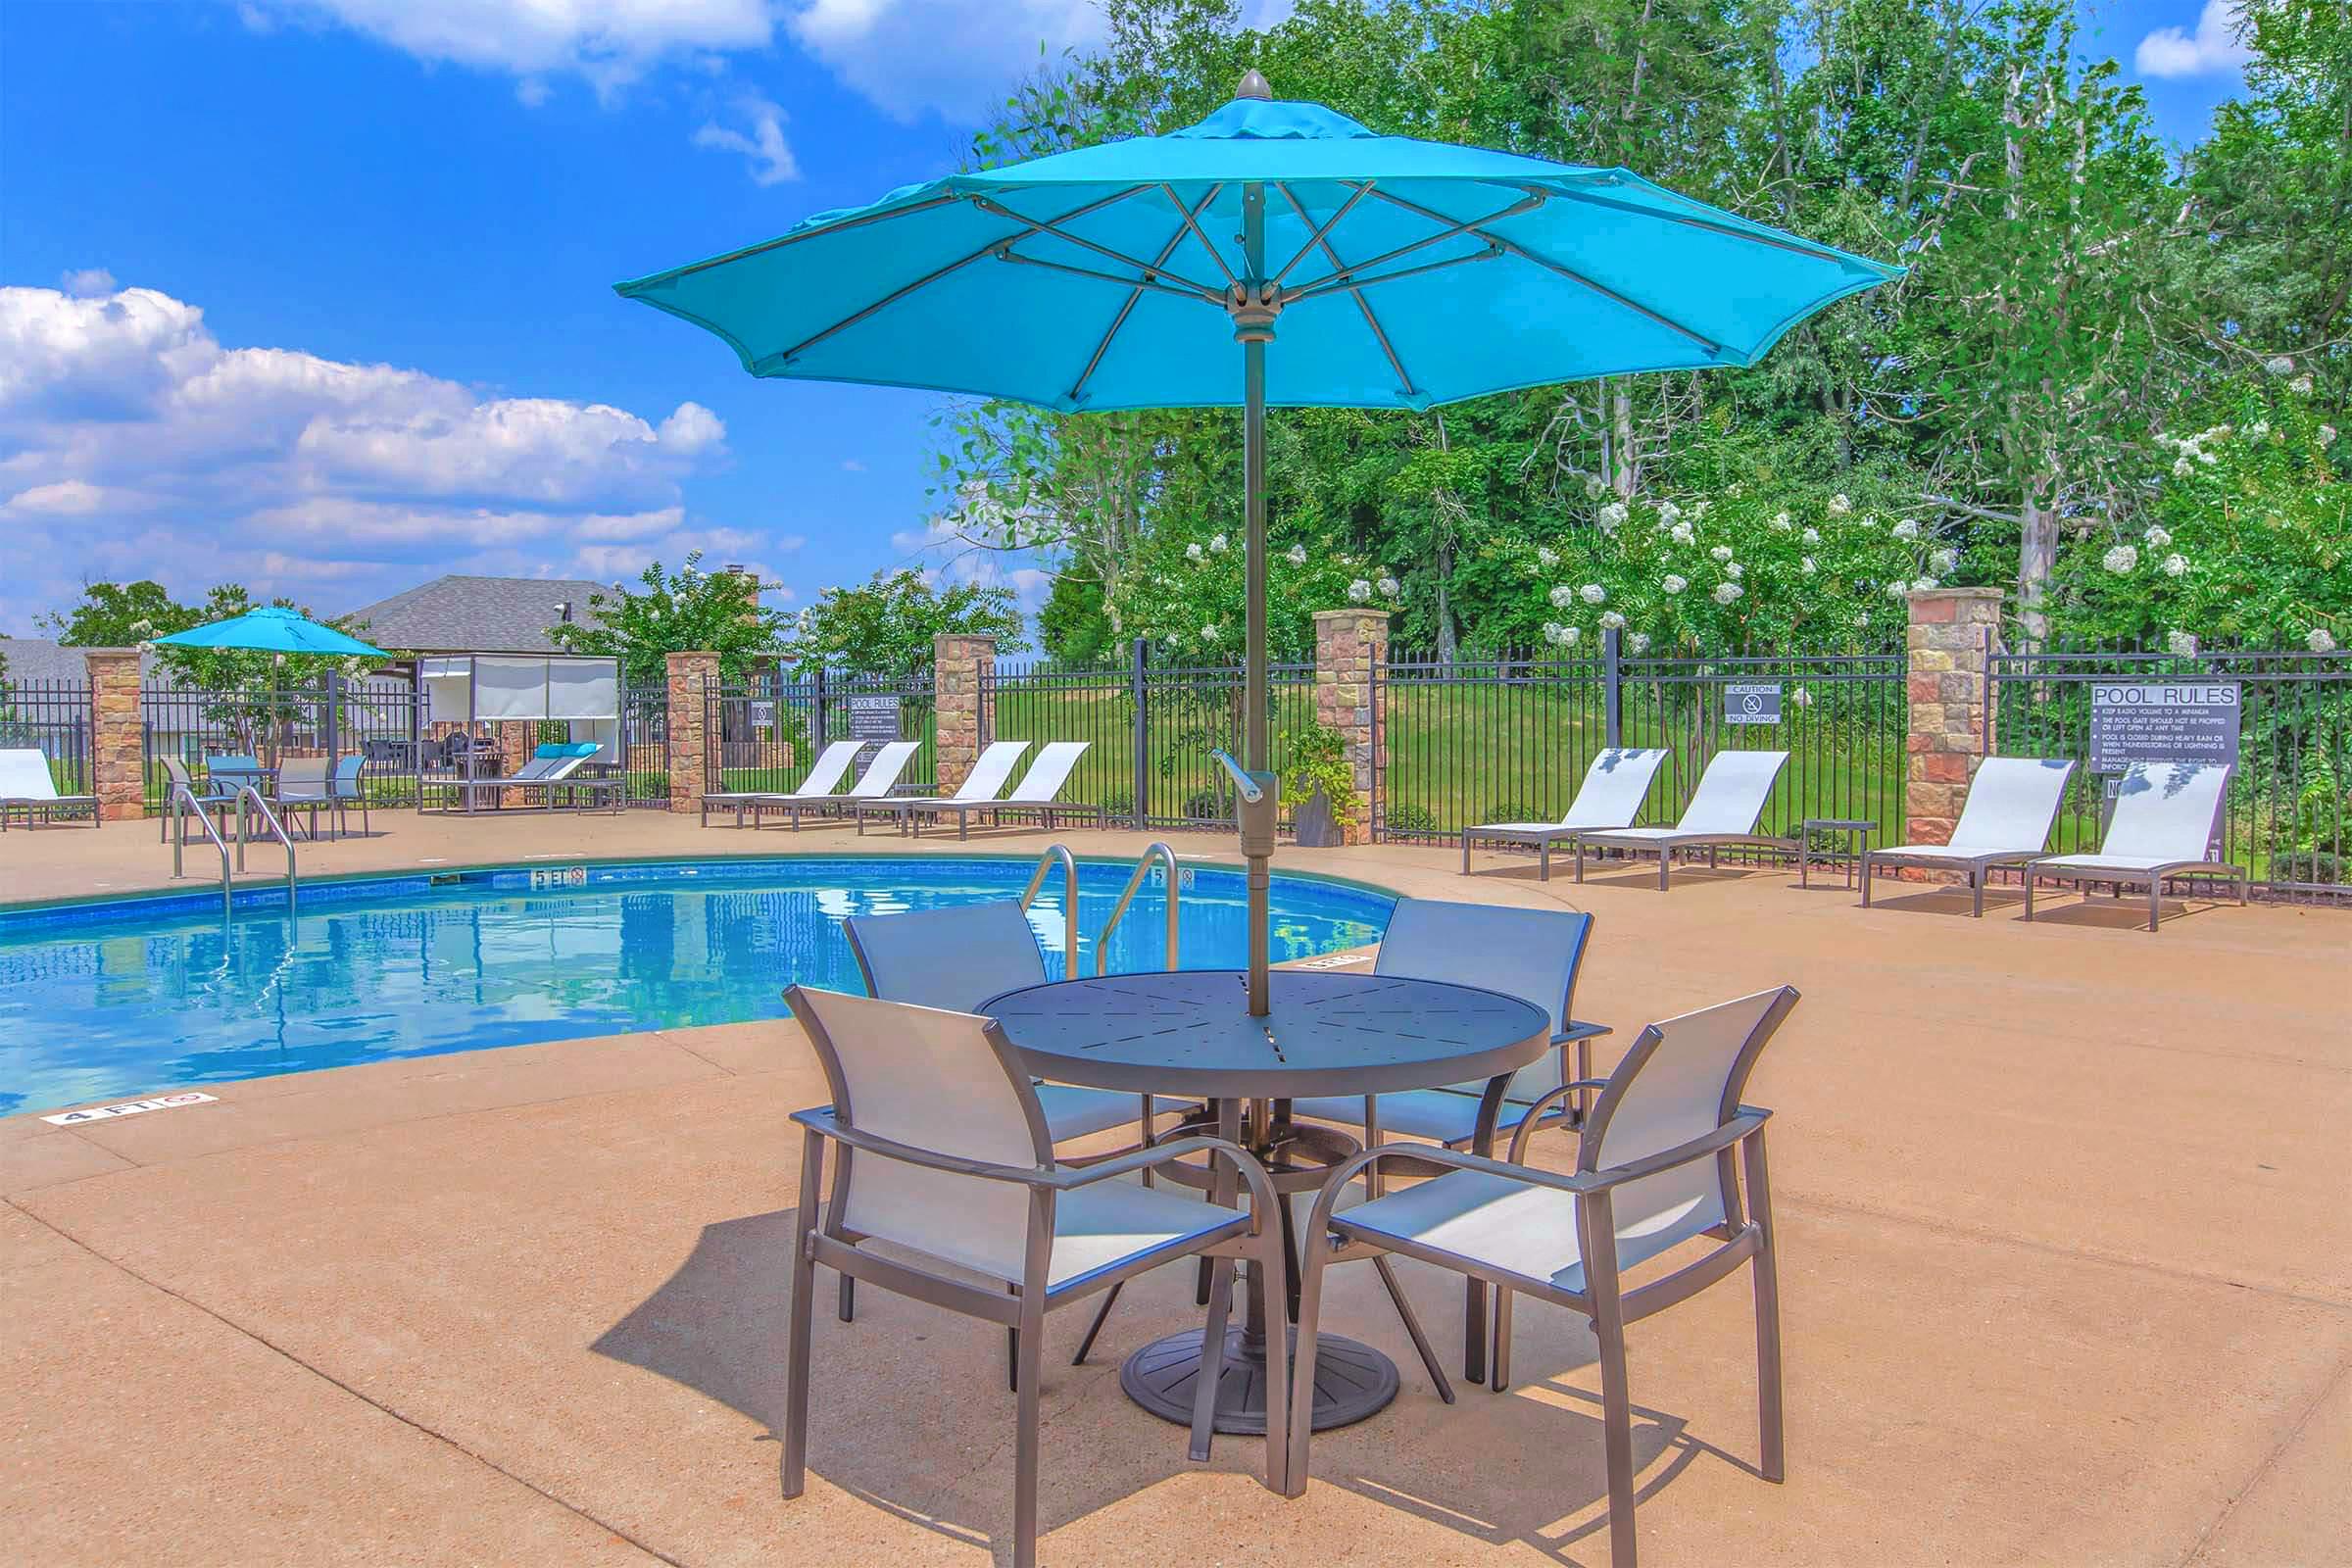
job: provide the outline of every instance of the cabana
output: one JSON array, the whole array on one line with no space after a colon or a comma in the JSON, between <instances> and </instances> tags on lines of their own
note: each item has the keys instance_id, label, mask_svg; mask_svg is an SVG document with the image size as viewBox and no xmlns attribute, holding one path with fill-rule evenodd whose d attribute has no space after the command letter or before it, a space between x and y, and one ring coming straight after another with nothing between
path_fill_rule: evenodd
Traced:
<instances>
[{"instance_id":1,"label":"cabana","mask_svg":"<svg viewBox=\"0 0 2352 1568\"><path fill-rule=\"evenodd\" d=\"M478 723L520 721L534 724L533 749L552 739L545 726L561 723L566 746L594 745L598 750L565 782L567 792L594 802L599 795L617 796L624 786L620 710L620 680L617 660L599 657L479 654L419 659L416 673L425 698L424 721L433 724L458 724L470 734ZM437 784L452 798L449 808L477 809L486 800L495 807L502 795L486 787L502 771L471 748L437 773L419 756L419 804ZM558 790L537 791L552 808Z\"/></svg>"}]
</instances>

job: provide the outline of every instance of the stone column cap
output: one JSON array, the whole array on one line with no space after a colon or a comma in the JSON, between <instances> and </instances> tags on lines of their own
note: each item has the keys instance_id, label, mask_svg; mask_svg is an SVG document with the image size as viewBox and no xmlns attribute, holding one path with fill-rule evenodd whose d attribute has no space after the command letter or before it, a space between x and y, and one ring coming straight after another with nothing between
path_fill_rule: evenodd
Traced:
<instances>
[{"instance_id":1,"label":"stone column cap","mask_svg":"<svg viewBox=\"0 0 2352 1568\"><path fill-rule=\"evenodd\" d=\"M1906 589L1906 598L1912 600L1946 598L1978 600L2000 600L2008 591L1998 586L1939 586L1932 589Z\"/></svg>"},{"instance_id":2,"label":"stone column cap","mask_svg":"<svg viewBox=\"0 0 2352 1568\"><path fill-rule=\"evenodd\" d=\"M719 657L715 651L700 650L674 651L665 654L665 661L672 662L687 660L707 660L715 661Z\"/></svg>"},{"instance_id":3,"label":"stone column cap","mask_svg":"<svg viewBox=\"0 0 2352 1568\"><path fill-rule=\"evenodd\" d=\"M96 658L104 658L142 657L144 650L139 646L114 646L106 647L90 646L79 649L86 660Z\"/></svg>"},{"instance_id":4,"label":"stone column cap","mask_svg":"<svg viewBox=\"0 0 2352 1568\"><path fill-rule=\"evenodd\" d=\"M1373 607L1347 607L1343 608L1312 612L1312 618L1318 622L1327 619L1351 618L1390 618L1395 612Z\"/></svg>"}]
</instances>

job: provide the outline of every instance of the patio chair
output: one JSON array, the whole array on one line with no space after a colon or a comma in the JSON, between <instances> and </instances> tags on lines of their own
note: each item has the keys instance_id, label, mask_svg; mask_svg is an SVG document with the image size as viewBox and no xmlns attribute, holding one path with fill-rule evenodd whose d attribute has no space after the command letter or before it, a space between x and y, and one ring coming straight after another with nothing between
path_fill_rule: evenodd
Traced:
<instances>
[{"instance_id":1,"label":"patio chair","mask_svg":"<svg viewBox=\"0 0 2352 1568\"><path fill-rule=\"evenodd\" d=\"M336 815L338 834L348 833L348 811L355 804L362 810L364 835L371 835L368 800L361 777L368 758L363 755L352 754L338 757L328 783L328 797Z\"/></svg>"},{"instance_id":2,"label":"patio chair","mask_svg":"<svg viewBox=\"0 0 2352 1568\"><path fill-rule=\"evenodd\" d=\"M1788 839L1754 831L1788 754L1785 751L1724 751L1709 762L1680 821L1673 827L1638 827L1582 831L1573 836L1576 853L1576 881L1584 881L1585 850L1592 846L1658 855L1660 891L1667 891L1673 852L1677 849L1706 847L1713 866L1716 853L1724 845L1761 845L1788 849Z\"/></svg>"},{"instance_id":3,"label":"patio chair","mask_svg":"<svg viewBox=\"0 0 2352 1568\"><path fill-rule=\"evenodd\" d=\"M2168 878L2224 877L2234 882L2238 904L2247 902L2247 870L2213 859L2210 845L2219 820L2230 767L2225 764L2145 762L2132 764L2123 776L2099 853L2041 857L2026 863L2024 920L2033 920L2035 885L2039 878L2115 884L2119 893L2127 885L2144 884L2148 892L2148 932L2158 930L2162 887Z\"/></svg>"},{"instance_id":4,"label":"patio chair","mask_svg":"<svg viewBox=\"0 0 2352 1568\"><path fill-rule=\"evenodd\" d=\"M851 808L857 813L858 832L862 836L864 819L868 812L888 812L897 815L902 832L906 828L909 808L940 807L951 808L964 805L989 805L1004 788L1015 765L1030 744L1026 741L998 741L986 747L953 797L901 797L863 801Z\"/></svg>"},{"instance_id":5,"label":"patio chair","mask_svg":"<svg viewBox=\"0 0 2352 1568\"><path fill-rule=\"evenodd\" d=\"M0 831L5 831L10 814L22 813L28 829L36 813L45 821L52 821L58 813L88 813L93 827L102 827L98 797L91 795L59 795L47 758L36 748L0 750Z\"/></svg>"},{"instance_id":6,"label":"patio chair","mask_svg":"<svg viewBox=\"0 0 2352 1568\"><path fill-rule=\"evenodd\" d=\"M765 802L787 802L829 797L835 792L864 743L845 739L827 745L816 758L801 783L792 791L728 791L707 792L701 799L701 826L709 827L711 808L732 808L737 828L743 827L746 810L752 810L757 825L757 805ZM797 810L794 820L797 831Z\"/></svg>"},{"instance_id":7,"label":"patio chair","mask_svg":"<svg viewBox=\"0 0 2352 1568\"><path fill-rule=\"evenodd\" d=\"M333 807L326 758L291 758L282 760L277 771L273 807L282 824L290 830L298 812L308 811L307 837L315 842L318 835L318 813Z\"/></svg>"},{"instance_id":8,"label":"patio chair","mask_svg":"<svg viewBox=\"0 0 2352 1568\"><path fill-rule=\"evenodd\" d=\"M221 830L225 837L228 808L237 801L237 785L226 780L209 778L202 786L196 784L184 763L176 759L165 758L161 763L167 775L165 810L159 817L159 842L169 842L174 822L179 822L184 839L184 823L172 807L183 787L200 811L217 807L221 820Z\"/></svg>"},{"instance_id":9,"label":"patio chair","mask_svg":"<svg viewBox=\"0 0 2352 1568\"><path fill-rule=\"evenodd\" d=\"M912 824L916 836L920 836L922 816L955 814L958 821L958 840L968 839L969 818L974 811L990 811L993 824L1004 812L1034 813L1050 828L1056 812L1068 810L1094 814L1099 829L1107 826L1107 812L1102 805L1063 805L1057 800L1076 764L1091 742L1050 742L1043 747L1017 784L999 800L912 799L906 801L901 815Z\"/></svg>"},{"instance_id":10,"label":"patio chair","mask_svg":"<svg viewBox=\"0 0 2352 1568\"><path fill-rule=\"evenodd\" d=\"M1462 872L1469 875L1471 845L1474 837L1535 844L1539 853L1539 880L1548 880L1551 843L1588 830L1630 827L1640 811L1659 768L1669 755L1665 749L1617 749L1602 750L1594 759L1564 816L1556 823L1523 822L1485 823L1465 828L1462 834Z\"/></svg>"},{"instance_id":11,"label":"patio chair","mask_svg":"<svg viewBox=\"0 0 2352 1568\"><path fill-rule=\"evenodd\" d=\"M1336 1167L1317 1201L1305 1246L1293 1389L1311 1389L1324 1275L1332 1261L1396 1252L1497 1286L1492 1386L1507 1387L1512 1298L1524 1293L1586 1315L1598 1342L1612 1564L1634 1568L1636 1500L1625 1328L1750 1265L1756 1319L1762 1477L1778 1483L1785 1475L1779 1317L1774 1231L1762 1130L1771 1112L1740 1102L1755 1059L1799 998L1784 986L1647 1026L1603 1085L1583 1127L1575 1174L1563 1175L1522 1163L1535 1120L1524 1121L1505 1162L1415 1144L1377 1147ZM1337 1197L1359 1171L1400 1156L1453 1167L1431 1180L1337 1212ZM1663 1275L1628 1289L1623 1273L1704 1237L1717 1244ZM1304 1491L1310 1423L1294 1420L1288 1479L1293 1496ZM1567 1099L1581 1086L1553 1089L1551 1100Z\"/></svg>"},{"instance_id":12,"label":"patio chair","mask_svg":"<svg viewBox=\"0 0 2352 1568\"><path fill-rule=\"evenodd\" d=\"M1200 1380L1189 1456L1207 1459L1236 1258L1251 1259L1263 1278L1279 1278L1283 1266L1273 1186L1262 1167L1241 1148L1218 1138L1190 1137L1083 1168L1056 1163L1037 1099L1015 1050L994 1022L974 1016L793 987L786 998L823 1065L833 1103L793 1114L805 1131L792 1271L781 1491L789 1499L805 1491L815 1266L897 1293L1007 1328L1016 1393L1011 1560L1015 1568L1034 1568L1037 1552L1041 1354L1045 1315L1170 1261L1210 1256L1215 1278L1204 1340L1220 1362ZM1229 1162L1255 1200L1243 1212L1117 1179L1183 1156L1203 1154ZM1265 1486L1287 1494L1287 1352L1279 1334L1269 1341ZM837 1146L839 1163L819 1221L826 1145ZM997 1283L978 1285L937 1270L939 1265ZM889 1258L862 1249L867 1240L892 1246Z\"/></svg>"},{"instance_id":13,"label":"patio chair","mask_svg":"<svg viewBox=\"0 0 2352 1568\"><path fill-rule=\"evenodd\" d=\"M1426 1140L1446 1148L1491 1154L1494 1138L1524 1125L1531 1111L1562 1085L1591 1080L1591 1041L1610 1031L1604 1026L1573 1020L1571 1010L1576 980L1593 921L1589 913L1514 908L1408 898L1397 902L1379 947L1374 973L1487 988L1519 998L1541 1008L1552 1022L1552 1050L1497 1087L1486 1080L1373 1097L1320 1097L1294 1101L1292 1114L1361 1127L1367 1148L1396 1134ZM1474 1279L1467 1288L1465 1374L1474 1384L1484 1378L1485 1286ZM1587 1098L1580 1090L1569 1102L1553 1104L1544 1120L1581 1126ZM1380 1173L1376 1167L1365 1174L1366 1196L1380 1196ZM1575 1046L1575 1072L1569 1072L1565 1054Z\"/></svg>"},{"instance_id":14,"label":"patio chair","mask_svg":"<svg viewBox=\"0 0 2352 1568\"><path fill-rule=\"evenodd\" d=\"M1862 907L1871 906L1873 870L1884 865L1922 865L1965 872L1972 895L1972 916L1983 917L1984 884L1991 868L2024 862L2043 854L2075 763L2064 759L1989 758L1980 764L1948 843L1941 845L1905 845L1863 851L1859 874Z\"/></svg>"}]
</instances>

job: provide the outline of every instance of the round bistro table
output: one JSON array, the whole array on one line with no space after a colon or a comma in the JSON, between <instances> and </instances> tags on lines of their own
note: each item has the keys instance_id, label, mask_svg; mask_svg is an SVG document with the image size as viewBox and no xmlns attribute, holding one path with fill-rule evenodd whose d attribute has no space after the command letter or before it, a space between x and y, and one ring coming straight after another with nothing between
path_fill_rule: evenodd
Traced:
<instances>
[{"instance_id":1,"label":"round bistro table","mask_svg":"<svg viewBox=\"0 0 2352 1568\"><path fill-rule=\"evenodd\" d=\"M1549 1045L1553 1025L1541 1009L1516 998L1470 986L1377 975L1277 969L1270 976L1269 1016L1254 1019L1247 1011L1247 976L1239 970L1143 973L1047 983L1004 993L983 1004L1039 1078L1097 1088L1200 1100L1213 1106L1216 1127L1275 1169L1292 1173L1291 1190L1312 1190L1314 1167L1292 1164L1285 1152L1299 1136L1283 1103L1295 1098L1382 1094L1504 1076L1537 1059ZM1348 1338L1319 1334L1313 1429L1322 1430L1363 1419L1386 1405L1397 1391L1396 1367L1384 1353ZM1214 1426L1223 1433L1263 1433L1267 1298L1284 1285L1250 1278L1243 1325L1228 1331L1226 1373L1220 1387ZM1122 1367L1121 1385L1135 1401L1171 1422L1189 1424L1205 1330L1195 1329L1157 1341L1135 1352ZM1352 1138L1316 1127L1316 1165L1333 1164L1356 1151ZM1235 1202L1233 1177L1226 1169L1209 1184L1214 1201Z\"/></svg>"}]
</instances>

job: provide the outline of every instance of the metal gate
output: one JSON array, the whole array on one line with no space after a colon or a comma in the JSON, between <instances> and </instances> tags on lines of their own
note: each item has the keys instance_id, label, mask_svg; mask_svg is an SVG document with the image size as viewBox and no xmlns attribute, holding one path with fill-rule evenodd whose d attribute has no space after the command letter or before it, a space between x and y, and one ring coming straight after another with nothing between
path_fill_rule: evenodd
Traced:
<instances>
[{"instance_id":1,"label":"metal gate","mask_svg":"<svg viewBox=\"0 0 2352 1568\"><path fill-rule=\"evenodd\" d=\"M0 749L33 749L43 754L59 794L86 795L93 792L91 755L92 693L86 682L27 680L0 684Z\"/></svg>"},{"instance_id":2,"label":"metal gate","mask_svg":"<svg viewBox=\"0 0 2352 1568\"><path fill-rule=\"evenodd\" d=\"M1996 646L1988 652L1990 742L2000 755L2074 759L2078 765L2056 827L2056 854L2096 848L2112 777L2089 771L2092 689L2104 683L2230 682L2238 687L2238 760L2226 797L2220 840L2224 860L2249 869L2255 889L2271 896L2314 900L2352 892L2352 652L2203 651L2190 655L2107 648L2009 652Z\"/></svg>"}]
</instances>

